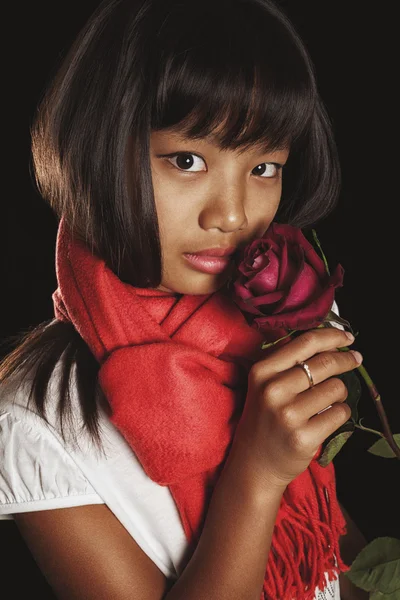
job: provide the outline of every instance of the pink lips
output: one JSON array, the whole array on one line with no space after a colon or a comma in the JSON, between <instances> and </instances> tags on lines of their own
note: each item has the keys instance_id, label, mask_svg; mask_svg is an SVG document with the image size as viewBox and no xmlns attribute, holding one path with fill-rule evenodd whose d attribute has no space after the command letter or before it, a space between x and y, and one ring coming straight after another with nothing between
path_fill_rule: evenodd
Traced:
<instances>
[{"instance_id":1,"label":"pink lips","mask_svg":"<svg viewBox=\"0 0 400 600\"><path fill-rule=\"evenodd\" d=\"M204 250L198 251L194 253L189 253L192 255L200 256L215 257L221 257L230 255L234 253L236 249L236 247L232 246L231 247L223 248L218 247L206 249Z\"/></svg>"},{"instance_id":2,"label":"pink lips","mask_svg":"<svg viewBox=\"0 0 400 600\"><path fill-rule=\"evenodd\" d=\"M206 273L217 274L222 272L227 268L231 261L230 255L231 255L235 252L236 248L232 246L227 248L212 248L199 251L195 253L184 253L185 258L197 269Z\"/></svg>"}]
</instances>

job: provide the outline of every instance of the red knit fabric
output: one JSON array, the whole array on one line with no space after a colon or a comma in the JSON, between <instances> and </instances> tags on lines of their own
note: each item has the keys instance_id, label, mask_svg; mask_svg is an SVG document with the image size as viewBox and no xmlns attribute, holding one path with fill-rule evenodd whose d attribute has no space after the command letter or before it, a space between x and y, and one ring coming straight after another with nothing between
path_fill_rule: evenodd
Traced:
<instances>
[{"instance_id":1,"label":"red knit fabric","mask_svg":"<svg viewBox=\"0 0 400 600\"><path fill-rule=\"evenodd\" d=\"M55 315L60 320L71 322L89 347L99 363L99 382L112 410L110 419L121 432L134 451L148 476L159 485L168 486L177 507L188 542L183 568L190 559L200 537L212 492L230 449L230 445L245 402L249 367L262 356L261 343L265 340L258 330L249 326L240 310L224 291L203 295L184 295L135 287L123 282L84 243L73 240L63 218L59 226L56 253L58 288L53 295ZM313 600L316 586L322 589L326 586L324 572L328 572L331 580L350 568L340 558L339 537L346 533L346 524L336 497L334 466L321 467L316 460L321 448L308 467L285 490L275 525L261 599L276 600Z\"/></svg>"}]
</instances>

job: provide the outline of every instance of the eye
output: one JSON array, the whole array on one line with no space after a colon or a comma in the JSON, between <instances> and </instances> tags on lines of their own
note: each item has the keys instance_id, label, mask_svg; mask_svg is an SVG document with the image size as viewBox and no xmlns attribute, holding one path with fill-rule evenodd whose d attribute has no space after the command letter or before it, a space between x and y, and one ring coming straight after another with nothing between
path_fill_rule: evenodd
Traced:
<instances>
[{"instance_id":1,"label":"eye","mask_svg":"<svg viewBox=\"0 0 400 600\"><path fill-rule=\"evenodd\" d=\"M205 165L204 159L194 153L188 152L184 152L168 155L160 155L158 157L167 158L170 163L181 171L192 172L198 172L206 169L196 168L198 169L192 167L200 166L201 161ZM262 163L253 169L255 175L264 178L277 178L281 169L282 169L283 165L278 163L266 162L267 163Z\"/></svg>"},{"instance_id":2,"label":"eye","mask_svg":"<svg viewBox=\"0 0 400 600\"><path fill-rule=\"evenodd\" d=\"M276 163L262 163L256 167L255 167L254 171L256 171L255 175L265 178L274 178L278 176L281 169L283 165Z\"/></svg>"},{"instance_id":3,"label":"eye","mask_svg":"<svg viewBox=\"0 0 400 600\"><path fill-rule=\"evenodd\" d=\"M167 160L175 160L175 158L177 162L176 166L173 162L172 164L181 170L187 171L197 164L199 166L201 160L204 163L203 159L196 155L191 153L179 153L181 154L170 155ZM195 169L188 172L197 172L204 169ZM193 158L198 160L193 160Z\"/></svg>"}]
</instances>

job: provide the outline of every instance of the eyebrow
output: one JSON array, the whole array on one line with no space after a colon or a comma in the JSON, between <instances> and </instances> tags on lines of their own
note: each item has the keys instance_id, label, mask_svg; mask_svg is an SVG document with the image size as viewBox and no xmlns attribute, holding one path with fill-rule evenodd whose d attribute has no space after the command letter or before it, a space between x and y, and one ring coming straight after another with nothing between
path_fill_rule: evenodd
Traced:
<instances>
[{"instance_id":1,"label":"eyebrow","mask_svg":"<svg viewBox=\"0 0 400 600\"><path fill-rule=\"evenodd\" d=\"M178 139L176 140L188 143L193 142L200 142L204 141L211 144L218 148L220 147L217 134L212 133L205 137L201 138L195 138L176 132L172 131L169 135ZM267 144L258 143L260 144L255 143L254 146L258 150L260 154L264 154L268 153L275 154L275 153L287 151L289 148L284 146L270 149Z\"/></svg>"}]
</instances>

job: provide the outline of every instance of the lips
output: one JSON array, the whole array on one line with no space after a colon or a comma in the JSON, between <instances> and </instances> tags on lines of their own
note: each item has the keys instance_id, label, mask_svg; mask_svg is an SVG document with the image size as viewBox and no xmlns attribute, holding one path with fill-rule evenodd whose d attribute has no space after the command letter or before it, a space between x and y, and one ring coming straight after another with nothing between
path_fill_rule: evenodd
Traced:
<instances>
[{"instance_id":1,"label":"lips","mask_svg":"<svg viewBox=\"0 0 400 600\"><path fill-rule=\"evenodd\" d=\"M187 253L193 256L202 256L217 257L221 257L228 256L232 254L236 251L236 247L232 246L231 247L221 248L217 247L193 252L194 253Z\"/></svg>"},{"instance_id":2,"label":"lips","mask_svg":"<svg viewBox=\"0 0 400 600\"><path fill-rule=\"evenodd\" d=\"M224 254L220 256L203 255L185 253L184 256L187 261L197 270L207 273L213 274L217 274L222 272L229 266L232 261L229 255Z\"/></svg>"}]
</instances>

